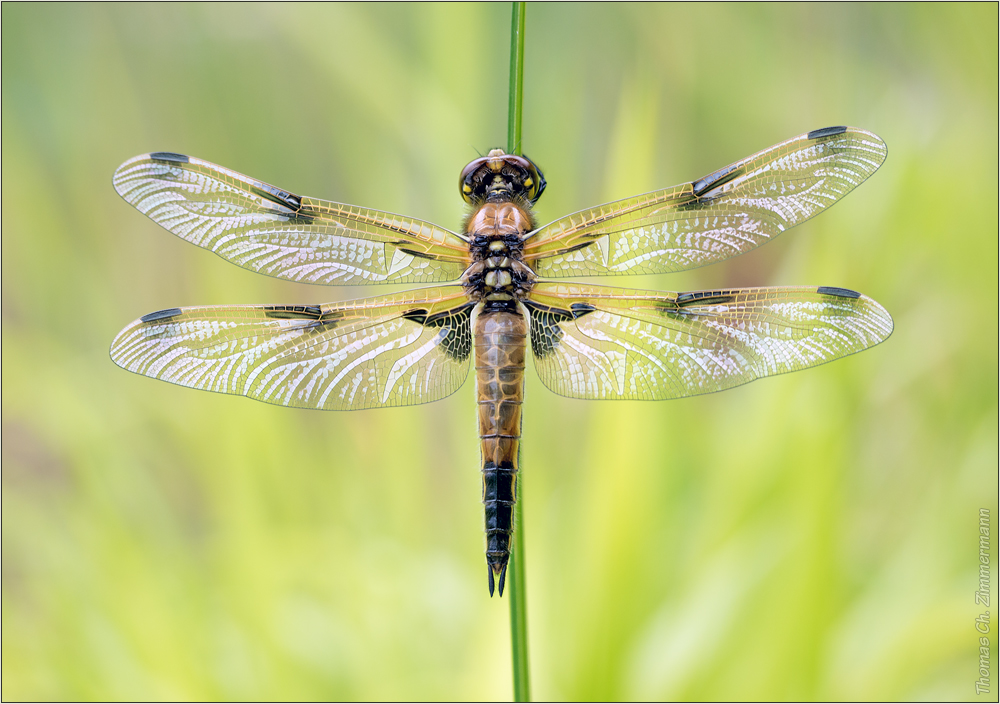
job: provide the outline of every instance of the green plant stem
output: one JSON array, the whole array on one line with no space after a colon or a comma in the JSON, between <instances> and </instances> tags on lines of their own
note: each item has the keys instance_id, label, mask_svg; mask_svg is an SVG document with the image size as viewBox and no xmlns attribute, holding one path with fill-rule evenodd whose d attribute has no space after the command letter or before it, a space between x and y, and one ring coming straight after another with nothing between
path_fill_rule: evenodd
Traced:
<instances>
[{"instance_id":1,"label":"green plant stem","mask_svg":"<svg viewBox=\"0 0 1000 704\"><path fill-rule=\"evenodd\" d=\"M523 463L520 467L513 523L514 527L513 542L508 569L508 581L511 631L512 665L514 702L530 702L530 690L526 606L526 573L525 566L523 506L525 498L523 488ZM523 57L526 3L514 1L512 10L507 153L519 154L521 150L521 120L523 100Z\"/></svg>"},{"instance_id":2,"label":"green plant stem","mask_svg":"<svg viewBox=\"0 0 1000 704\"><path fill-rule=\"evenodd\" d=\"M507 152L511 154L519 154L521 149L521 120L523 100L523 56L525 21L525 2L514 2L512 10L509 88L508 130L507 137Z\"/></svg>"}]
</instances>

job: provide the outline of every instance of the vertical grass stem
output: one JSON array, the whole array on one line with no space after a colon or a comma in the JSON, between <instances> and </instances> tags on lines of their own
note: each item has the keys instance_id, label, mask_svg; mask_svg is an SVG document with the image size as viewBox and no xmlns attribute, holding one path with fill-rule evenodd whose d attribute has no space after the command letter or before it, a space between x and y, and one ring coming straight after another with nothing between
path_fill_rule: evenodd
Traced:
<instances>
[{"instance_id":1,"label":"vertical grass stem","mask_svg":"<svg viewBox=\"0 0 1000 704\"><path fill-rule=\"evenodd\" d=\"M513 684L514 702L530 702L530 690L526 606L526 579L524 541L525 527L523 518L524 492L523 464L519 461L520 470L517 485L517 500L515 506L513 543L508 572ZM523 99L523 57L526 2L514 2L512 10L508 125L506 152L518 155L521 151L521 122Z\"/></svg>"}]
</instances>

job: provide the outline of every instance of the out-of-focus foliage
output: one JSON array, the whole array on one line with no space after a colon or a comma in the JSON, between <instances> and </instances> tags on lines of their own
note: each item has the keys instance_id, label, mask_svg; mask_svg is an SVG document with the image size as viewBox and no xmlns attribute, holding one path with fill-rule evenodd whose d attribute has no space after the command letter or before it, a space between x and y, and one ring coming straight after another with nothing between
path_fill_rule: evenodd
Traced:
<instances>
[{"instance_id":1,"label":"out-of-focus foliage","mask_svg":"<svg viewBox=\"0 0 1000 704\"><path fill-rule=\"evenodd\" d=\"M178 304L315 303L378 294L378 290L298 286L239 270L165 232L124 203L110 187L113 168L136 153L168 150L197 155L297 192L397 212L457 227L463 214L456 179L466 161L505 141L509 5L5 5L2 10L3 699L502 699L510 696L507 603L487 597L472 386L433 406L338 414L291 410L176 387L128 374L112 365L106 351L117 330L141 314ZM569 5L528 7L523 150L543 167L550 185L539 207L542 221L597 203L689 180L806 130L843 123L871 129L890 145L886 165L845 202L750 255L688 274L602 283L680 290L720 285L831 285L858 289L885 305L897 326L888 342L854 358L707 397L661 403L585 403L556 397L529 370L524 446L529 612L534 693L545 699L969 699L978 673L978 509L997 509L998 344L997 5Z\"/></svg>"}]
</instances>

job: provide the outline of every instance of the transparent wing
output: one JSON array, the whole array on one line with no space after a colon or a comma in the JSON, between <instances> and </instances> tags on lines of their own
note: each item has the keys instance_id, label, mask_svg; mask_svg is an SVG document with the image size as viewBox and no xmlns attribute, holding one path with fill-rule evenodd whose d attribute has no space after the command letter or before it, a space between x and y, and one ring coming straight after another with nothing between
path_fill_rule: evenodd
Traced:
<instances>
[{"instance_id":1,"label":"transparent wing","mask_svg":"<svg viewBox=\"0 0 1000 704\"><path fill-rule=\"evenodd\" d=\"M135 321L119 333L109 350L114 363L130 371L192 388L246 396L277 405L330 410L345 410L408 405L434 401L450 395L462 385L470 368L472 303L459 285L411 291L391 296L318 306L231 306L176 308L152 313Z\"/></svg>"},{"instance_id":2,"label":"transparent wing","mask_svg":"<svg viewBox=\"0 0 1000 704\"><path fill-rule=\"evenodd\" d=\"M468 244L461 236L426 222L378 211L300 196L194 157L162 152L132 158L117 169L113 179L115 190L130 204L173 233L244 268L272 276L305 283L336 285L363 285L381 283L436 282L457 280L467 266Z\"/></svg>"},{"instance_id":3,"label":"transparent wing","mask_svg":"<svg viewBox=\"0 0 1000 704\"><path fill-rule=\"evenodd\" d=\"M886 146L878 136L858 128L836 127L813 131L772 147L697 181L588 209L545 225L526 239L524 258L540 276L559 278L580 275L650 274L674 272L714 263L748 251L832 205L873 174L886 158Z\"/></svg>"},{"instance_id":4,"label":"transparent wing","mask_svg":"<svg viewBox=\"0 0 1000 704\"><path fill-rule=\"evenodd\" d=\"M885 309L868 297L846 289L818 287L734 289L685 293L647 292L572 284L540 283L534 288L525 304L530 316L530 334L536 369L544 385L559 395L584 399L662 400L709 393L744 384L759 378L808 368L864 350L885 340L892 333L893 321Z\"/></svg>"}]
</instances>

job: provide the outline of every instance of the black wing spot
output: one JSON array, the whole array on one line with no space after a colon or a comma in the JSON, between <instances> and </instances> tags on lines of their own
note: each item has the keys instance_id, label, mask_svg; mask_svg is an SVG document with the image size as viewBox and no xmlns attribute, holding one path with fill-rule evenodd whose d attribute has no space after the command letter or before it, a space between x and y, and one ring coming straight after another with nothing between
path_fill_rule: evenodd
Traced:
<instances>
[{"instance_id":1,"label":"black wing spot","mask_svg":"<svg viewBox=\"0 0 1000 704\"><path fill-rule=\"evenodd\" d=\"M713 173L697 181L692 184L693 192L695 196L700 197L708 191L724 184L732 180L743 173L739 164L733 164L723 169Z\"/></svg>"},{"instance_id":2,"label":"black wing spot","mask_svg":"<svg viewBox=\"0 0 1000 704\"><path fill-rule=\"evenodd\" d=\"M819 139L836 135L841 134L847 131L847 126L833 126L810 131L807 135L807 139Z\"/></svg>"},{"instance_id":3,"label":"black wing spot","mask_svg":"<svg viewBox=\"0 0 1000 704\"><path fill-rule=\"evenodd\" d=\"M700 291L698 292L688 292L679 294L676 300L677 307L684 307L694 305L715 305L729 303L735 300L735 296L727 294L721 291Z\"/></svg>"},{"instance_id":4,"label":"black wing spot","mask_svg":"<svg viewBox=\"0 0 1000 704\"><path fill-rule=\"evenodd\" d=\"M265 306L264 309L266 317L277 319L313 319L317 320L321 318L322 312L321 307L316 305L296 306L284 306L276 305L274 306Z\"/></svg>"},{"instance_id":5,"label":"black wing spot","mask_svg":"<svg viewBox=\"0 0 1000 704\"><path fill-rule=\"evenodd\" d=\"M258 186L251 186L249 190L265 199L291 211L297 214L302 206L302 197L280 189L263 185Z\"/></svg>"},{"instance_id":6,"label":"black wing spot","mask_svg":"<svg viewBox=\"0 0 1000 704\"><path fill-rule=\"evenodd\" d=\"M437 258L432 255L424 253L409 249L401 248L400 247L399 251L412 256L419 258L435 260Z\"/></svg>"},{"instance_id":7,"label":"black wing spot","mask_svg":"<svg viewBox=\"0 0 1000 704\"><path fill-rule=\"evenodd\" d=\"M592 312L597 309L589 304L580 302L571 304L570 308L573 318L576 319L588 313Z\"/></svg>"},{"instance_id":8,"label":"black wing spot","mask_svg":"<svg viewBox=\"0 0 1000 704\"><path fill-rule=\"evenodd\" d=\"M149 157L154 160L161 161L165 161L179 163L189 163L190 160L188 156L176 153L168 152L156 152L150 154Z\"/></svg>"},{"instance_id":9,"label":"black wing spot","mask_svg":"<svg viewBox=\"0 0 1000 704\"><path fill-rule=\"evenodd\" d=\"M145 315L140 318L140 322L147 323L167 319L181 314L182 310L179 308L172 308L158 311Z\"/></svg>"},{"instance_id":10,"label":"black wing spot","mask_svg":"<svg viewBox=\"0 0 1000 704\"><path fill-rule=\"evenodd\" d=\"M861 297L861 294L855 291L848 289L836 287L819 287L816 293L839 297L856 299Z\"/></svg>"},{"instance_id":11,"label":"black wing spot","mask_svg":"<svg viewBox=\"0 0 1000 704\"><path fill-rule=\"evenodd\" d=\"M441 346L449 357L458 361L463 361L469 357L472 348L471 313L476 304L471 301L460 306L430 315L428 310L420 308L405 312L401 317L426 327L447 329L445 336L441 342Z\"/></svg>"},{"instance_id":12,"label":"black wing spot","mask_svg":"<svg viewBox=\"0 0 1000 704\"><path fill-rule=\"evenodd\" d=\"M585 248L590 246L594 242L584 242L560 251L560 254L565 254L577 251ZM604 235L598 235L599 237Z\"/></svg>"}]
</instances>

